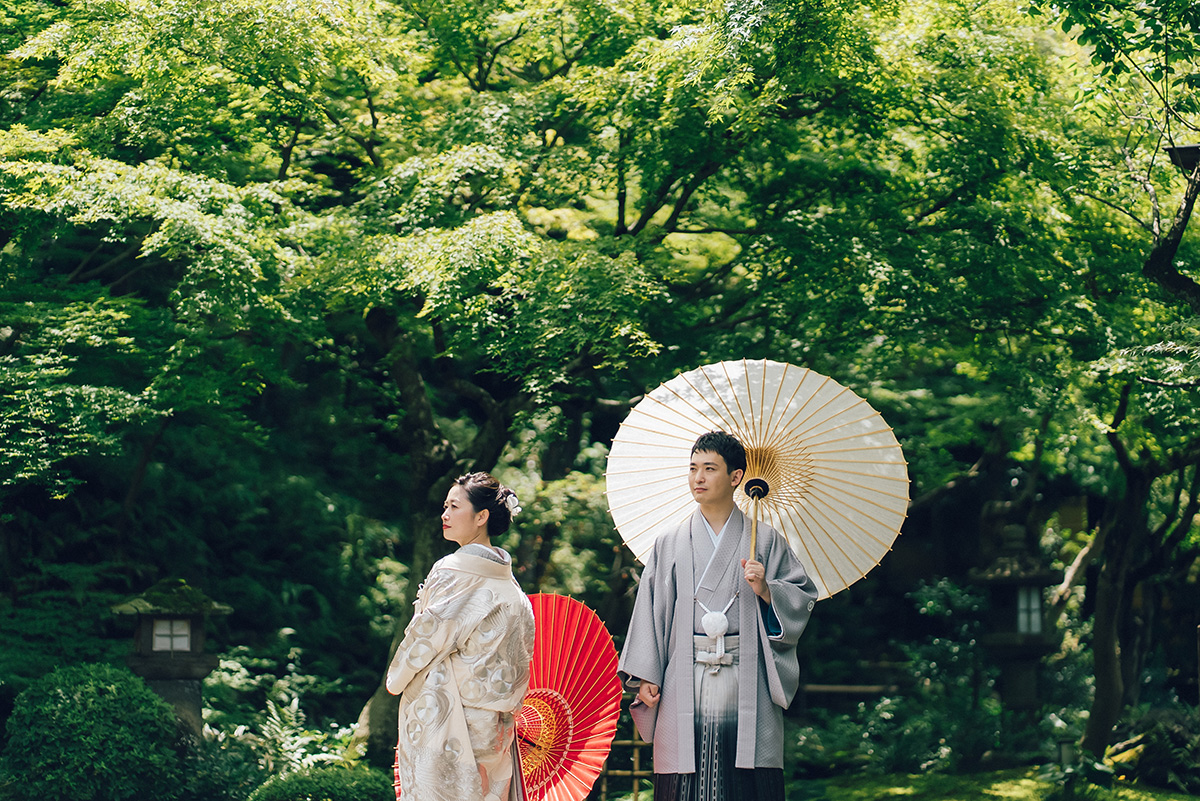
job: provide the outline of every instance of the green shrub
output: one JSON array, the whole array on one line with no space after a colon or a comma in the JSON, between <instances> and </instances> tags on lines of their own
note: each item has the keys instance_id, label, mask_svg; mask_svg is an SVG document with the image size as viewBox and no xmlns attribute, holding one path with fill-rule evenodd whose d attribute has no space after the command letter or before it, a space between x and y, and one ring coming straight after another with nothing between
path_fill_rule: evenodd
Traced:
<instances>
[{"instance_id":1,"label":"green shrub","mask_svg":"<svg viewBox=\"0 0 1200 801\"><path fill-rule=\"evenodd\" d=\"M1019 743L1030 740L1029 727L1018 727L1015 717L1009 719L992 690L995 671L978 641L986 599L978 592L943 579L933 583L923 583L909 595L920 615L927 617L930 636L918 642L896 643L894 647L906 658L907 685L903 693L860 704L855 714L834 716L810 713L811 724L793 733L787 745L787 758L796 779L815 779L861 770L877 773L918 773L977 769L988 752L1010 745L1006 739Z\"/></svg>"},{"instance_id":2,"label":"green shrub","mask_svg":"<svg viewBox=\"0 0 1200 801\"><path fill-rule=\"evenodd\" d=\"M240 738L218 734L215 738L207 736L197 742L186 756L184 787L181 797L185 801L246 801L253 791L269 776L259 763L257 753L251 745Z\"/></svg>"},{"instance_id":3,"label":"green shrub","mask_svg":"<svg viewBox=\"0 0 1200 801\"><path fill-rule=\"evenodd\" d=\"M1104 801L1115 798L1113 788L1113 771L1107 765L1085 758L1075 764L1062 768L1050 762L1037 777L1041 781L1046 783L1050 786L1040 795L1041 801Z\"/></svg>"},{"instance_id":4,"label":"green shrub","mask_svg":"<svg viewBox=\"0 0 1200 801\"><path fill-rule=\"evenodd\" d=\"M820 710L813 710L808 716L814 719L813 724L797 728L788 727L786 720L785 762L795 777L814 779L859 771L867 765L869 758L864 749L865 731L861 724L848 715L829 715Z\"/></svg>"},{"instance_id":5,"label":"green shrub","mask_svg":"<svg viewBox=\"0 0 1200 801\"><path fill-rule=\"evenodd\" d=\"M34 682L18 696L7 724L8 739L0 765L9 780L10 797L19 801L170 801L177 797L182 762L174 747L178 735L173 709L128 670L105 665L84 665L59 669Z\"/></svg>"},{"instance_id":6,"label":"green shrub","mask_svg":"<svg viewBox=\"0 0 1200 801\"><path fill-rule=\"evenodd\" d=\"M251 794L249 801L394 801L395 797L392 778L380 771L364 767L348 768L330 766L312 768L273 777Z\"/></svg>"},{"instance_id":7,"label":"green shrub","mask_svg":"<svg viewBox=\"0 0 1200 801\"><path fill-rule=\"evenodd\" d=\"M1139 711L1117 726L1116 735L1124 739L1110 749L1108 756L1119 776L1148 785L1170 790L1176 790L1193 795L1200 795L1200 712L1178 704L1174 707Z\"/></svg>"},{"instance_id":8,"label":"green shrub","mask_svg":"<svg viewBox=\"0 0 1200 801\"><path fill-rule=\"evenodd\" d=\"M903 696L882 698L872 706L863 704L860 709L866 734L864 745L872 769L884 773L966 770L978 767L985 753L1001 745L1003 709L991 691L995 670L979 642L987 599L975 589L960 587L945 578L935 582L923 583L909 595L919 614L927 618L933 636L919 642L897 643L897 648L906 656L913 685Z\"/></svg>"}]
</instances>

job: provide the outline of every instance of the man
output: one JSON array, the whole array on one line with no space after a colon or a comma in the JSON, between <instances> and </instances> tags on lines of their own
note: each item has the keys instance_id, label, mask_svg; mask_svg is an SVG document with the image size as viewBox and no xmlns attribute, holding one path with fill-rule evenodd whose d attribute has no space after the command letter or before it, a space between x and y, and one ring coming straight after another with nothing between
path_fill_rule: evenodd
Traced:
<instances>
[{"instance_id":1,"label":"man","mask_svg":"<svg viewBox=\"0 0 1200 801\"><path fill-rule=\"evenodd\" d=\"M639 693L630 708L641 736L653 744L654 801L742 801L749 798L783 801L783 712L798 689L799 671L796 647L817 598L816 588L783 537L767 524L758 524L755 558L749 558L751 522L735 505L734 494L744 475L746 460L743 445L733 436L717 430L701 436L692 448L688 482L698 509L675 529L659 535L646 562L618 670L627 687Z\"/></svg>"}]
</instances>

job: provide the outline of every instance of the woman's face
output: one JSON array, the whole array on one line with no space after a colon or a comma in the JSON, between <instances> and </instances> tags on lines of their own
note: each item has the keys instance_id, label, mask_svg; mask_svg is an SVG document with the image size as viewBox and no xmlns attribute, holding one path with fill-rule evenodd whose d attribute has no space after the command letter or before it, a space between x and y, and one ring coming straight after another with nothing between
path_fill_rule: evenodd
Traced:
<instances>
[{"instance_id":1,"label":"woman's face","mask_svg":"<svg viewBox=\"0 0 1200 801\"><path fill-rule=\"evenodd\" d=\"M488 543L486 524L489 515L487 510L477 511L473 507L463 486L455 484L449 491L443 506L441 519L444 538L461 546L474 542Z\"/></svg>"}]
</instances>

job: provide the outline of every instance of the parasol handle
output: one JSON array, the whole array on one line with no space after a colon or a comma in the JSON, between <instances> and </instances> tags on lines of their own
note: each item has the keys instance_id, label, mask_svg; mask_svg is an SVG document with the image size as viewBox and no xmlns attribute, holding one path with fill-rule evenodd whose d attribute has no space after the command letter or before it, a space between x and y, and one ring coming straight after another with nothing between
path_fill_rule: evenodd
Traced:
<instances>
[{"instance_id":1,"label":"parasol handle","mask_svg":"<svg viewBox=\"0 0 1200 801\"><path fill-rule=\"evenodd\" d=\"M754 501L754 508L753 512L751 530L750 551L749 558L753 561L756 554L757 519L757 497Z\"/></svg>"},{"instance_id":2,"label":"parasol handle","mask_svg":"<svg viewBox=\"0 0 1200 801\"><path fill-rule=\"evenodd\" d=\"M743 488L745 493L754 501L753 505L751 527L750 560L754 562L756 555L757 520L758 514L758 501L768 495L770 488L766 480L757 477L747 480Z\"/></svg>"}]
</instances>

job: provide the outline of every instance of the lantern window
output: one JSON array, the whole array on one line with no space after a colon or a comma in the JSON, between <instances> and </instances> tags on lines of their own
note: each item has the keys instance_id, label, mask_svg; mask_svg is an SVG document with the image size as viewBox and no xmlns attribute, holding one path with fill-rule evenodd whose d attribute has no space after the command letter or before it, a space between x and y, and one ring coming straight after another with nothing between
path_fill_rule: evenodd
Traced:
<instances>
[{"instance_id":1,"label":"lantern window","mask_svg":"<svg viewBox=\"0 0 1200 801\"><path fill-rule=\"evenodd\" d=\"M1021 586L1018 591L1017 628L1019 634L1041 635L1042 629L1041 591L1039 587L1031 586Z\"/></svg>"},{"instance_id":2,"label":"lantern window","mask_svg":"<svg viewBox=\"0 0 1200 801\"><path fill-rule=\"evenodd\" d=\"M153 625L153 651L160 652L191 652L191 640L190 621L185 619L155 619Z\"/></svg>"}]
</instances>

